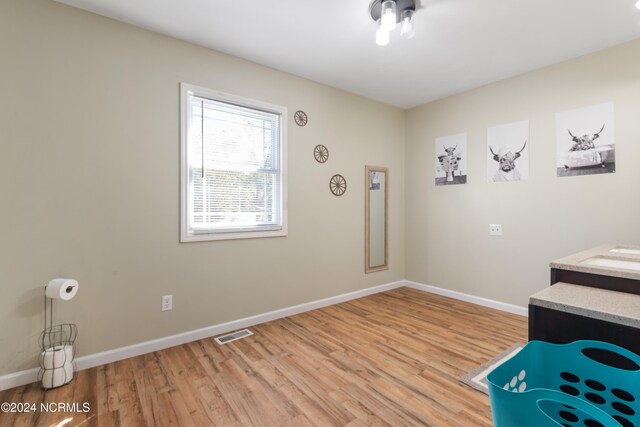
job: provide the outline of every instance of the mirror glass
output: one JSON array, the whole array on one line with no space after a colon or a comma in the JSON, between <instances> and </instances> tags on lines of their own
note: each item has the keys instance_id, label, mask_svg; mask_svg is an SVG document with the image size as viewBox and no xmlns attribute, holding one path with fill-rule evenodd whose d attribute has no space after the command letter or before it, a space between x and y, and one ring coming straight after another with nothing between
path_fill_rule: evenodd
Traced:
<instances>
[{"instance_id":1,"label":"mirror glass","mask_svg":"<svg viewBox=\"0 0 640 427\"><path fill-rule=\"evenodd\" d=\"M388 269L388 229L387 225L388 221L388 169L383 167L371 166L366 166L365 171L365 269L366 273Z\"/></svg>"}]
</instances>

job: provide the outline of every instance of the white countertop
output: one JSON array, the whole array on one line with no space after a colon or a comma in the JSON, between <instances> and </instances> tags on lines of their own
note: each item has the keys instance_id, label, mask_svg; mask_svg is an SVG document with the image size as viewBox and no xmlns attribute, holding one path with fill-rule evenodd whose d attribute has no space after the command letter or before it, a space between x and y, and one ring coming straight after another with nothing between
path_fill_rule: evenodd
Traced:
<instances>
[{"instance_id":1,"label":"white countertop","mask_svg":"<svg viewBox=\"0 0 640 427\"><path fill-rule=\"evenodd\" d=\"M633 327L640 328L640 295L626 293L559 282L531 296L529 300L530 304L583 316Z\"/></svg>"},{"instance_id":2,"label":"white countertop","mask_svg":"<svg viewBox=\"0 0 640 427\"><path fill-rule=\"evenodd\" d=\"M640 264L640 246L612 244L607 244L555 260L550 263L551 268L561 269L594 274L601 275L640 280L640 269L628 268L624 268L625 264L631 266ZM610 266L590 264L583 262L592 258L600 258L598 261L612 260L618 266Z\"/></svg>"}]
</instances>

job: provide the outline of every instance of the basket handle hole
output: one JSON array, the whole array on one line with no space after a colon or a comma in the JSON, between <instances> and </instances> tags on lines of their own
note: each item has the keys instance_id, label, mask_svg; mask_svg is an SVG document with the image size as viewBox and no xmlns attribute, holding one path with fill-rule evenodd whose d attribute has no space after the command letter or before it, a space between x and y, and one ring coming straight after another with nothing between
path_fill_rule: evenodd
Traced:
<instances>
[{"instance_id":1,"label":"basket handle hole","mask_svg":"<svg viewBox=\"0 0 640 427\"><path fill-rule=\"evenodd\" d=\"M579 426L594 427L598 427L611 426L613 420L611 416L585 401L568 396L563 398L561 393L560 396L541 398L536 401L536 406L548 419L553 421L554 425L575 427ZM570 405L568 399L573 399L576 403L576 407ZM619 422L618 418L622 419L624 417L619 417L615 419ZM623 427L630 427L623 423ZM555 400L558 398L562 400Z\"/></svg>"},{"instance_id":2,"label":"basket handle hole","mask_svg":"<svg viewBox=\"0 0 640 427\"><path fill-rule=\"evenodd\" d=\"M610 367L631 371L636 371L640 370L640 366L635 362L628 358L615 352L609 350L597 348L587 348L580 350L585 356L594 361Z\"/></svg>"},{"instance_id":3,"label":"basket handle hole","mask_svg":"<svg viewBox=\"0 0 640 427\"><path fill-rule=\"evenodd\" d=\"M575 408L551 399L541 399L537 401L538 409L548 418L554 421L558 424L563 425L572 424L578 422L582 418L587 418L583 412Z\"/></svg>"}]
</instances>

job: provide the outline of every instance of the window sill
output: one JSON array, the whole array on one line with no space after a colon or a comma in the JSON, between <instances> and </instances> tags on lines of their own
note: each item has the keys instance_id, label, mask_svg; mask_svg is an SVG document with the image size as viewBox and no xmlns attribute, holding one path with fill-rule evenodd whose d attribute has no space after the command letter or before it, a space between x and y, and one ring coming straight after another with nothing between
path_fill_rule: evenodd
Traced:
<instances>
[{"instance_id":1,"label":"window sill","mask_svg":"<svg viewBox=\"0 0 640 427\"><path fill-rule=\"evenodd\" d=\"M225 240L248 239L258 238L279 237L284 237L288 235L286 227L275 230L249 231L225 232L199 233L192 233L182 232L180 240L181 243L196 242Z\"/></svg>"}]
</instances>

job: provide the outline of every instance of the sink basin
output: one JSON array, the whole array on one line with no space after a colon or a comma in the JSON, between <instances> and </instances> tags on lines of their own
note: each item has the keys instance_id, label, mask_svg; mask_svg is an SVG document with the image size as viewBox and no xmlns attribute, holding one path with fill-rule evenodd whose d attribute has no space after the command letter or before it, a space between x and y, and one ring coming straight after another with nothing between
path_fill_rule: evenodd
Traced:
<instances>
[{"instance_id":1,"label":"sink basin","mask_svg":"<svg viewBox=\"0 0 640 427\"><path fill-rule=\"evenodd\" d=\"M610 258L599 256L594 256L596 257L589 258L581 262L581 264L584 264L602 267L606 267L618 269L624 269L629 270L640 271L640 261L623 260L619 259Z\"/></svg>"},{"instance_id":2,"label":"sink basin","mask_svg":"<svg viewBox=\"0 0 640 427\"><path fill-rule=\"evenodd\" d=\"M640 249L620 248L613 248L615 249L611 249L610 252L617 253L627 254L640 255Z\"/></svg>"}]
</instances>

